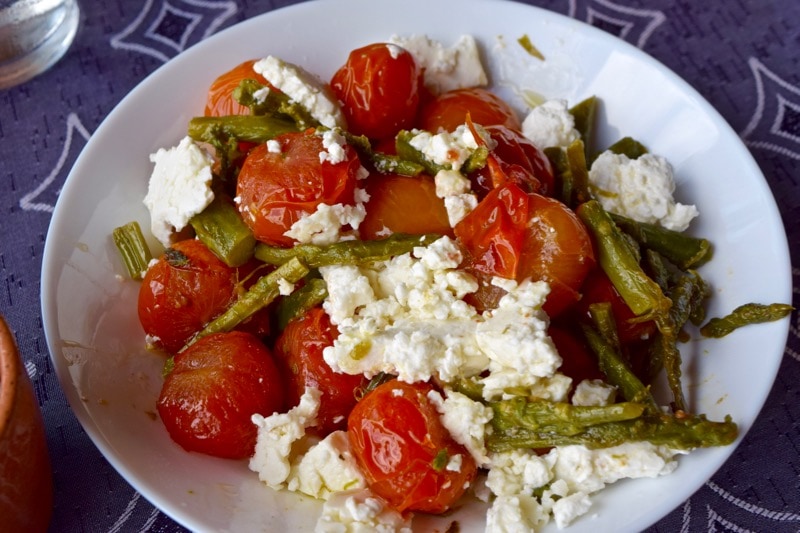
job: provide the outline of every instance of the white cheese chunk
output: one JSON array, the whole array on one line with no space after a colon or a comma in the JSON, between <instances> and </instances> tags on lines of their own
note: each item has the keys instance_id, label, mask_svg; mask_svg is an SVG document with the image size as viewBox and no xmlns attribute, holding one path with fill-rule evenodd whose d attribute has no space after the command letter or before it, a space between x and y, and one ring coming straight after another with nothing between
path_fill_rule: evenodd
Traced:
<instances>
[{"instance_id":1,"label":"white cheese chunk","mask_svg":"<svg viewBox=\"0 0 800 533\"><path fill-rule=\"evenodd\" d=\"M274 56L269 56L256 62L253 67L254 71L262 76L271 84L307 110L312 117L328 128L346 128L346 121L337 99L328 86L316 76L308 72L299 66L282 60Z\"/></svg>"},{"instance_id":2,"label":"white cheese chunk","mask_svg":"<svg viewBox=\"0 0 800 533\"><path fill-rule=\"evenodd\" d=\"M249 463L249 468L259 474L259 479L269 486L275 488L282 488L291 473L292 450L295 443L304 438L306 428L316 424L316 418L320 403L321 392L315 388L307 388L302 396L298 405L286 413L276 413L266 417L260 414L252 414L252 421L258 428L255 452Z\"/></svg>"},{"instance_id":3,"label":"white cheese chunk","mask_svg":"<svg viewBox=\"0 0 800 533\"><path fill-rule=\"evenodd\" d=\"M438 165L446 166L453 170L459 170L464 163L477 148L478 144L470 128L465 125L459 125L454 132L442 132L434 133L417 130L414 136L409 140L409 144L424 155L427 159Z\"/></svg>"},{"instance_id":4,"label":"white cheese chunk","mask_svg":"<svg viewBox=\"0 0 800 533\"><path fill-rule=\"evenodd\" d=\"M628 217L641 222L658 224L670 230L681 231L687 229L692 219L698 215L698 211L694 205L685 205L675 202L673 196L675 185L672 167L664 157L652 154L645 154L633 160L624 155L606 151L601 154L592 165L589 173L590 189L593 195L607 211Z\"/></svg>"},{"instance_id":5,"label":"white cheese chunk","mask_svg":"<svg viewBox=\"0 0 800 533\"><path fill-rule=\"evenodd\" d=\"M605 381L594 379L596 380L582 380L577 386L572 398L573 405L582 406L600 406L612 404L618 390L614 386L604 382Z\"/></svg>"},{"instance_id":6,"label":"white cheese chunk","mask_svg":"<svg viewBox=\"0 0 800 533\"><path fill-rule=\"evenodd\" d=\"M486 533L530 533L541 530L549 521L549 511L543 508L533 496L522 494L517 495L507 495L496 497L486 515Z\"/></svg>"},{"instance_id":7,"label":"white cheese chunk","mask_svg":"<svg viewBox=\"0 0 800 533\"><path fill-rule=\"evenodd\" d=\"M169 149L160 149L149 157L155 166L149 181L148 190L143 202L150 212L152 233L164 246L169 246L172 232L182 230L193 216L203 211L214 200L214 194L211 188L212 175L211 168L213 159L188 136L183 138L177 146Z\"/></svg>"},{"instance_id":8,"label":"white cheese chunk","mask_svg":"<svg viewBox=\"0 0 800 533\"><path fill-rule=\"evenodd\" d=\"M390 42L398 45L407 50L414 58L418 66L424 70L424 85L435 94L457 89L484 86L488 84L488 78L482 64L476 40L470 35L462 35L452 47L446 48L443 44L424 35L415 35L404 37L395 35L390 38Z\"/></svg>"},{"instance_id":9,"label":"white cheese chunk","mask_svg":"<svg viewBox=\"0 0 800 533\"><path fill-rule=\"evenodd\" d=\"M323 505L322 512L315 527L315 533L411 533L411 523L399 513L390 508L383 500L368 489L360 489L334 493Z\"/></svg>"},{"instance_id":10,"label":"white cheese chunk","mask_svg":"<svg viewBox=\"0 0 800 533\"><path fill-rule=\"evenodd\" d=\"M540 149L551 147L561 147L566 148L581 136L575 128L575 121L573 116L569 111L566 100L554 99L545 102L533 108L527 115L522 124L522 134Z\"/></svg>"},{"instance_id":11,"label":"white cheese chunk","mask_svg":"<svg viewBox=\"0 0 800 533\"><path fill-rule=\"evenodd\" d=\"M334 431L321 441L310 448L299 461L292 465L287 484L288 490L300 492L319 499L326 499L333 493L345 490L359 489L366 487L366 483L352 453L346 431Z\"/></svg>"},{"instance_id":12,"label":"white cheese chunk","mask_svg":"<svg viewBox=\"0 0 800 533\"><path fill-rule=\"evenodd\" d=\"M355 205L341 204L330 205L322 203L318 204L315 212L300 217L288 230L284 232L284 236L294 239L301 243L309 243L317 245L327 245L346 239L348 228L357 229L366 216L366 209L363 202L356 202Z\"/></svg>"},{"instance_id":13,"label":"white cheese chunk","mask_svg":"<svg viewBox=\"0 0 800 533\"><path fill-rule=\"evenodd\" d=\"M491 407L479 402L474 401L465 395L448 389L444 399L438 392L432 391L427 396L436 407L441 416L441 421L455 441L466 447L479 466L486 466L490 462L485 444L485 436L487 429L487 424L491 421L493 414Z\"/></svg>"},{"instance_id":14,"label":"white cheese chunk","mask_svg":"<svg viewBox=\"0 0 800 533\"><path fill-rule=\"evenodd\" d=\"M446 211L448 215L448 221L451 227L454 227L473 210L477 207L478 201L477 196L471 192L471 186L470 182L464 175L457 171L447 169L438 171L434 179L436 195L444 200Z\"/></svg>"}]
</instances>

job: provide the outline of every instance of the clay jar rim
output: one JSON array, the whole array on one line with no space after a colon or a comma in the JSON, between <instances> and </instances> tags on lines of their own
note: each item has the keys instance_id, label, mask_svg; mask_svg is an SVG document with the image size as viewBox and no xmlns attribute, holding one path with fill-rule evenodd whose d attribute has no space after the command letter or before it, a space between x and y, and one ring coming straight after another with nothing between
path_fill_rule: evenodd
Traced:
<instances>
[{"instance_id":1,"label":"clay jar rim","mask_svg":"<svg viewBox=\"0 0 800 533\"><path fill-rule=\"evenodd\" d=\"M20 364L16 342L4 319L0 315L0 440L4 435L9 425L14 408Z\"/></svg>"}]
</instances>

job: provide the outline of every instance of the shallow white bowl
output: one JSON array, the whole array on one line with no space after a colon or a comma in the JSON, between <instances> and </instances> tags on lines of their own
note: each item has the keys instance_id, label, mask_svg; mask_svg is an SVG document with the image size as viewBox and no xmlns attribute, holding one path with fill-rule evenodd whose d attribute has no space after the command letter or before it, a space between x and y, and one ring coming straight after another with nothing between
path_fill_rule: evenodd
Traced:
<instances>
[{"instance_id":1,"label":"shallow white bowl","mask_svg":"<svg viewBox=\"0 0 800 533\"><path fill-rule=\"evenodd\" d=\"M139 492L174 519L194 531L307 531L314 527L320 502L264 488L243 463L187 453L172 442L155 414L163 358L147 352L136 312L137 282L123 280L124 271L110 236L112 228L134 220L149 228L149 216L142 203L151 169L148 156L160 147L174 145L184 135L189 118L202 113L206 88L217 75L246 59L274 54L329 79L351 49L392 36L424 33L449 45L464 32L477 36L497 90L522 109L516 90L525 89L574 103L591 94L601 98L598 146L605 146L625 135L633 136L674 163L680 202L697 204L701 214L690 231L713 240L716 257L701 271L715 289L709 315L722 315L744 302L791 302L791 278L785 233L769 188L750 154L720 115L681 79L635 47L578 21L522 4L483 0L406 0L400 1L340 0L304 3L259 16L219 33L175 58L146 79L122 101L95 132L68 177L56 206L45 248L42 282L42 310L48 344L59 379L77 418L105 457ZM685 388L693 409L718 420L730 413L745 433L750 428L771 388L785 344L788 321L748 327L722 340L695 340L683 346ZM593 509L569 528L573 532L643 530L679 505L703 484L734 451L732 446L698 451L682 458L676 473L662 478L617 483L594 498ZM461 531L483 531L485 507L476 503L439 522L443 526L457 519ZM527 34L547 59L542 62L523 52L516 40Z\"/></svg>"}]
</instances>

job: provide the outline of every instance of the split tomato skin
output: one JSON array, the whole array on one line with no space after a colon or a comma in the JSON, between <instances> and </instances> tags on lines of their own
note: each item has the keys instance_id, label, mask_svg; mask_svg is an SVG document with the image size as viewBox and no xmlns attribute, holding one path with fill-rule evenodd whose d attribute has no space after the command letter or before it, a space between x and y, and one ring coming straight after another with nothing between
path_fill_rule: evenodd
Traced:
<instances>
[{"instance_id":1,"label":"split tomato skin","mask_svg":"<svg viewBox=\"0 0 800 533\"><path fill-rule=\"evenodd\" d=\"M412 127L417 114L420 98L420 82L421 72L411 54L397 45L384 43L374 43L352 51L344 65L337 70L331 80L330 85L334 93L343 105L343 111L350 131L356 135L363 135L372 139L381 139L394 136L398 131Z\"/></svg>"},{"instance_id":2,"label":"split tomato skin","mask_svg":"<svg viewBox=\"0 0 800 533\"><path fill-rule=\"evenodd\" d=\"M239 210L245 223L249 226L257 240L274 246L292 246L296 240L284 235L294 223L305 215L312 214L320 204L334 205L339 203L353 204L355 186L361 166L355 150L349 145L344 146L345 158L340 162L321 161L320 154L326 151L321 137L309 129L305 132L282 134L275 139L281 146L280 152L270 152L265 144L260 144L250 151L243 164L237 180L237 195L239 199Z\"/></svg>"},{"instance_id":3,"label":"split tomato skin","mask_svg":"<svg viewBox=\"0 0 800 533\"><path fill-rule=\"evenodd\" d=\"M411 177L392 174L382 175L377 173L370 176L366 183L365 189L370 198L366 206L366 216L359 226L359 233L362 239L368 240L382 238L394 233L400 233L418 235L429 234L452 235L452 230L443 200L436 195L436 187L433 179L428 176L419 176Z\"/></svg>"},{"instance_id":4,"label":"split tomato skin","mask_svg":"<svg viewBox=\"0 0 800 533\"><path fill-rule=\"evenodd\" d=\"M235 298L236 270L228 266L219 259L199 240L189 239L173 244L146 272L138 294L138 316L145 333L154 340L156 345L171 353L175 353L183 347L190 338L229 306Z\"/></svg>"},{"instance_id":5,"label":"split tomato skin","mask_svg":"<svg viewBox=\"0 0 800 533\"><path fill-rule=\"evenodd\" d=\"M425 104L420 110L418 122L420 128L435 133L441 130L450 132L466 122L468 113L472 123L483 126L502 125L513 130L521 131L521 123L517 114L511 106L498 96L484 88L476 87L448 91L437 96Z\"/></svg>"},{"instance_id":6,"label":"split tomato skin","mask_svg":"<svg viewBox=\"0 0 800 533\"><path fill-rule=\"evenodd\" d=\"M278 369L268 348L256 337L248 333L236 331L209 335L200 339L175 356L173 369L165 379L157 404L158 412L171 438L186 450L223 458L240 459L250 457L254 453L258 427L250 421L253 414L258 413L267 416L284 409L284 390Z\"/></svg>"},{"instance_id":7,"label":"split tomato skin","mask_svg":"<svg viewBox=\"0 0 800 533\"><path fill-rule=\"evenodd\" d=\"M358 393L366 387L368 381L361 375L350 375L333 371L323 358L323 349L331 345L338 336L338 330L331 322L326 312L320 307L316 307L289 322L277 340L274 349L275 356L286 377L286 393L287 409L296 406L307 387L316 388L322 392L316 427L308 428L322 437L334 431L346 429L348 415L356 403Z\"/></svg>"},{"instance_id":8,"label":"split tomato skin","mask_svg":"<svg viewBox=\"0 0 800 533\"><path fill-rule=\"evenodd\" d=\"M377 387L366 395L354 408L348 420L348 435L353 453L372 491L386 500L398 512L415 511L439 514L448 510L463 494L477 473L476 463L468 451L454 440L441 422L439 413L427 395L436 389L428 383L409 384L394 379ZM446 467L450 458L461 455L460 467L450 470Z\"/></svg>"}]
</instances>

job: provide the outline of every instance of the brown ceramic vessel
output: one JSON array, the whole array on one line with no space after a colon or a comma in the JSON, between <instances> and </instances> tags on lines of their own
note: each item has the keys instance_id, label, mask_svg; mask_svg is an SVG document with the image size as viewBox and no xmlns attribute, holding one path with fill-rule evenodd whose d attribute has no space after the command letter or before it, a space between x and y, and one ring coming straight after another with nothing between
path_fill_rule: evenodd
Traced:
<instances>
[{"instance_id":1,"label":"brown ceramic vessel","mask_svg":"<svg viewBox=\"0 0 800 533\"><path fill-rule=\"evenodd\" d=\"M14 338L4 320L0 316L0 532L47 532L52 512L52 473L47 449L43 422L31 383L22 363Z\"/></svg>"}]
</instances>

